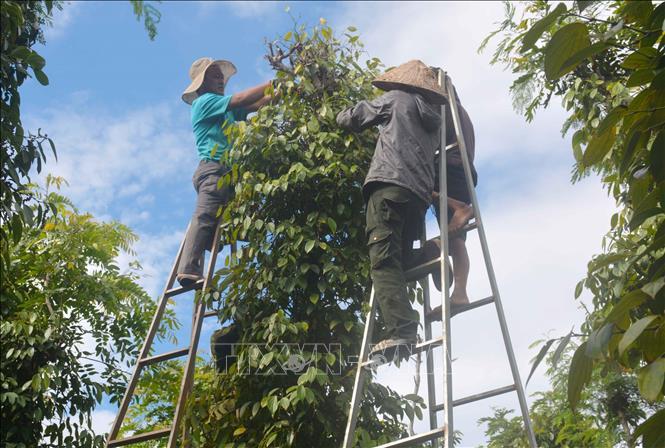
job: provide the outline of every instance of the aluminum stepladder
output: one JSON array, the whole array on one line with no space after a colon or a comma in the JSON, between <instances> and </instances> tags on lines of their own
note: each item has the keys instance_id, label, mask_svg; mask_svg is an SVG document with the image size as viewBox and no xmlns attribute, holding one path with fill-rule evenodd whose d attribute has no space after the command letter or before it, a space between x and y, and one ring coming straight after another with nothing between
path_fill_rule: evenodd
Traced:
<instances>
[{"instance_id":1,"label":"aluminum stepladder","mask_svg":"<svg viewBox=\"0 0 665 448\"><path fill-rule=\"evenodd\" d=\"M434 447L438 446L438 439L443 438L443 448L452 448L454 435L453 414L454 407L514 391L517 393L527 437L531 448L537 448L535 437L529 416L527 403L508 330L492 263L472 177L471 167L461 126L455 90L451 81L444 71L438 69L439 85L444 87L454 126L456 142L445 147L446 151L459 145L464 172L474 211L474 221L466 226L465 230L477 229L491 289L492 295L459 308L457 314L494 302L513 379L513 384L455 400L452 395L452 368L449 291L449 275L446 263L440 262L448 259L449 250L447 212L446 157L442 150L439 159L439 204L441 212L439 226L442 237L440 257L405 271L406 282L418 280L422 286L425 311L430 310L430 301L428 275L438 268L442 279L442 337L432 338L432 322L425 312L424 322L425 341L414 346L410 354L426 352L427 391L428 411L430 422L430 431L381 445L382 448L406 446L431 441ZM354 436L366 375L375 362L369 358L376 308L374 291L372 287L361 347L345 434L343 448L353 448ZM434 372L434 353L432 349L439 346L443 348L443 372ZM444 148L446 140L446 103L441 108L441 141ZM435 378L441 378L443 403L437 404ZM443 410L443 424L439 426L436 415ZM422 248L426 238L424 230L421 242Z\"/></svg>"},{"instance_id":2,"label":"aluminum stepladder","mask_svg":"<svg viewBox=\"0 0 665 448\"><path fill-rule=\"evenodd\" d=\"M218 315L216 311L205 311L205 301L202 297L198 302L194 302L192 321L192 330L189 347L172 351L157 355L150 356L151 348L169 299L193 290L207 291L211 283L218 253L220 230L220 226L216 224L216 229L213 241L207 269L204 279L186 287L174 287L179 263L182 256L184 245L191 226L190 224L182 241L165 287L158 304L141 351L114 422L106 444L108 448L128 445L161 438L168 436L168 448L175 448L178 441L178 430L184 414L187 398L192 388L197 350L204 318ZM174 414L172 426L134 435L121 439L117 439L118 434L139 380L142 369L152 364L177 358L187 355L187 359ZM235 245L231 245L231 253L235 253Z\"/></svg>"}]
</instances>

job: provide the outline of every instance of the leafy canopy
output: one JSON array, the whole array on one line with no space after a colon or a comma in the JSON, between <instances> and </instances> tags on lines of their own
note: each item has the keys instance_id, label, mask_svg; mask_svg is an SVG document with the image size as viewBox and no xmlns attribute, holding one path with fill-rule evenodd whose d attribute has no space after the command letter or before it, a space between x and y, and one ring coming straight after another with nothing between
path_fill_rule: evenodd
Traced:
<instances>
[{"instance_id":1,"label":"leafy canopy","mask_svg":"<svg viewBox=\"0 0 665 448\"><path fill-rule=\"evenodd\" d=\"M547 106L553 96L560 96L569 116L563 125L563 134L572 131L572 150L576 161L573 173L573 182L592 172L598 173L604 186L615 199L619 210L611 219L609 231L603 241L603 253L589 261L587 276L576 286L575 297L579 297L585 287L592 295L592 306L581 328L582 339L571 361L568 386L569 404L575 408L597 365L614 372L623 371L637 375L640 394L648 401L662 403L665 384L665 212L665 43L664 35L665 4L648 1L576 2L572 5L531 0L518 20L514 4L506 2L505 20L481 45L482 50L492 37L502 36L491 61L510 67L517 78L511 87L515 106L530 121L538 108ZM662 446L665 441L665 411L661 410L645 421L636 433L643 435L644 447ZM561 353L573 335L561 337L555 353ZM535 361L537 366L553 343L549 341Z\"/></svg>"},{"instance_id":2,"label":"leafy canopy","mask_svg":"<svg viewBox=\"0 0 665 448\"><path fill-rule=\"evenodd\" d=\"M0 402L3 422L0 438L2 445L10 447L59 446L95 447L103 445L104 439L92 432L91 412L106 393L114 403L122 396L127 378L127 370L138 352L154 311L153 301L137 283L137 271L121 272L115 260L121 251L129 251L136 238L126 227L116 222L99 223L90 214L81 214L64 198L52 192L42 198L39 191L34 191L36 199L55 204L58 216L47 220L43 228L28 230L17 244L11 243L9 248L11 263L3 274L3 289L0 295L0 337L3 342L3 352L0 358ZM171 311L159 336L164 337L177 326Z\"/></svg>"}]
</instances>

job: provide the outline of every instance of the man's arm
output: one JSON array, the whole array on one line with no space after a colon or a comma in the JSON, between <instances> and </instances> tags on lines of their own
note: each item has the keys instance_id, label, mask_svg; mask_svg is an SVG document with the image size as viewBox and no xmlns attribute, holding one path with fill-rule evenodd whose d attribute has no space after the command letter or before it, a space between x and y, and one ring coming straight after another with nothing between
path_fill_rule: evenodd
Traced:
<instances>
[{"instance_id":1,"label":"man's arm","mask_svg":"<svg viewBox=\"0 0 665 448\"><path fill-rule=\"evenodd\" d=\"M336 120L338 125L343 128L352 131L359 132L371 126L384 123L390 119L390 110L389 103L384 100L383 96L371 101L361 101L354 106L346 109L338 114Z\"/></svg>"},{"instance_id":2,"label":"man's arm","mask_svg":"<svg viewBox=\"0 0 665 448\"><path fill-rule=\"evenodd\" d=\"M257 101L243 108L247 111L250 112L254 112L258 110L265 105L269 103L273 100L273 97L269 95L265 95Z\"/></svg>"},{"instance_id":3,"label":"man's arm","mask_svg":"<svg viewBox=\"0 0 665 448\"><path fill-rule=\"evenodd\" d=\"M255 103L263 98L265 89L270 86L270 82L265 83L232 95L228 108L231 109L243 108L249 110L249 106L253 105Z\"/></svg>"}]
</instances>

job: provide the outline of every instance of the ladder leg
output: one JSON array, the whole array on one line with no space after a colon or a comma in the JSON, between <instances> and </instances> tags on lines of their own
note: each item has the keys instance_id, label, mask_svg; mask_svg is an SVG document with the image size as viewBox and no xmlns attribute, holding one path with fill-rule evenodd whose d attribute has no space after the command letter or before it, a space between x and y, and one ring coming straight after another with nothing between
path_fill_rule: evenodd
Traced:
<instances>
[{"instance_id":1,"label":"ladder leg","mask_svg":"<svg viewBox=\"0 0 665 448\"><path fill-rule=\"evenodd\" d=\"M203 321L205 313L205 301L203 296L208 289L213 276L214 272L219 244L220 226L217 225L214 237L208 268L203 286L199 303L195 305L195 312L194 325L190 342L189 352L181 384L179 396L176 405L173 422L167 446L169 448L174 448L177 446L178 430L183 417L186 405L187 399L192 387L198 346Z\"/></svg>"},{"instance_id":2,"label":"ladder leg","mask_svg":"<svg viewBox=\"0 0 665 448\"><path fill-rule=\"evenodd\" d=\"M426 366L427 388L428 410L430 422L430 429L434 430L438 428L437 417L437 413L435 409L436 403L436 388L434 380L434 353L430 348L426 352ZM423 292L424 311L426 312L431 309L431 305L429 285L429 276L420 282ZM432 339L432 325L430 320L424 315L424 326L425 340L428 341ZM423 224L422 236L420 242L422 248L427 238L425 221ZM438 448L439 444L437 439L432 440L432 448Z\"/></svg>"},{"instance_id":3,"label":"ladder leg","mask_svg":"<svg viewBox=\"0 0 665 448\"><path fill-rule=\"evenodd\" d=\"M162 294L160 299L138 359L130 380L122 400L119 410L108 437L107 443L117 438L120 429L139 379L142 368L141 360L145 358L149 355L155 335L158 330L169 298L166 293L174 284L177 270L182 254L186 237L189 231L189 224L184 237L181 243L177 255L171 270L167 284Z\"/></svg>"},{"instance_id":4,"label":"ladder leg","mask_svg":"<svg viewBox=\"0 0 665 448\"><path fill-rule=\"evenodd\" d=\"M454 425L453 416L451 337L450 324L450 307L449 274L447 266L449 251L447 212L447 179L445 146L447 140L445 123L446 107L444 103L441 108L442 125L441 130L441 146L439 161L439 224L441 235L441 261L440 265L442 284L441 298L442 302L442 335L443 339L442 348L443 374L443 386L442 391L444 407L444 426L446 430L444 438L444 448L453 448ZM444 86L445 72L439 69L439 85Z\"/></svg>"},{"instance_id":5,"label":"ladder leg","mask_svg":"<svg viewBox=\"0 0 665 448\"><path fill-rule=\"evenodd\" d=\"M446 89L449 94L449 101L451 105L453 122L462 159L465 176L472 201L475 219L485 263L503 338L515 386L528 439L532 448L537 448L535 437L529 415L524 389L520 377L507 326L494 271L491 260L483 222L481 218L470 166L466 145L461 130L461 125L454 91L450 79L446 78Z\"/></svg>"},{"instance_id":6,"label":"ladder leg","mask_svg":"<svg viewBox=\"0 0 665 448\"><path fill-rule=\"evenodd\" d=\"M357 367L349 413L344 437L343 448L352 448L354 441L354 437L358 414L363 394L364 382L366 371L363 365L368 359L370 345L373 331L376 307L374 289L372 286L369 304L370 309L366 317L364 332L359 358L357 362Z\"/></svg>"}]
</instances>

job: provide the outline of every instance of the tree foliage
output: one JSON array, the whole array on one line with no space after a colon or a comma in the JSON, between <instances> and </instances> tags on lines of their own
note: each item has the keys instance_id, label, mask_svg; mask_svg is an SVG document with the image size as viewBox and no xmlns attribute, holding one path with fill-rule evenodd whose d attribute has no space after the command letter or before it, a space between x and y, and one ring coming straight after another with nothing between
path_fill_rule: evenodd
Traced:
<instances>
[{"instance_id":1,"label":"tree foliage","mask_svg":"<svg viewBox=\"0 0 665 448\"><path fill-rule=\"evenodd\" d=\"M221 212L222 220L223 242L242 242L236 259L215 274L216 288L202 299L215 303L220 294L225 301L219 310L221 321L234 320L240 327L240 343L235 364L225 374L215 375L209 365L199 366L185 421L194 446L262 447L273 446L339 446L342 441L361 338L364 307L369 291L369 270L364 229L364 203L360 189L375 145L376 129L356 136L342 132L334 121L337 112L359 100L377 95L370 83L381 64L376 58L361 62L363 50L353 27L339 39L323 21L316 28L295 27L278 40L268 43L268 60L277 71L274 92L278 100L262 109L248 121L227 129L234 146L226 158L232 169L219 183L234 183L236 196ZM357 437L359 446L370 446L407 435L401 417L422 418L423 400L417 396L402 397L380 384L368 384L358 424ZM143 419L136 414L129 426L151 429L168 421L168 417L152 418ZM162 393L152 403L145 396L139 399L143 409L156 409L174 398Z\"/></svg>"},{"instance_id":2,"label":"tree foliage","mask_svg":"<svg viewBox=\"0 0 665 448\"><path fill-rule=\"evenodd\" d=\"M570 6L542 1L528 2L518 20L514 4L506 3L506 20L481 44L481 49L496 35L502 36L491 61L510 67L517 78L511 87L515 106L531 121L537 108L546 107L553 96L560 96L569 116L563 126L563 134L572 131L572 150L576 161L573 173L573 182L592 172L599 173L603 184L616 200L619 211L611 218L610 230L603 240L603 253L589 261L587 276L577 286L574 296L579 297L585 287L592 293L592 306L581 328L583 340L572 359L569 376L569 403L575 407L596 365L615 371L627 371L637 375L640 394L649 401L662 403L665 373L665 225L665 43L664 36L665 4L648 1L576 2ZM658 446L664 443L663 421L665 416L662 410L645 422L643 428L659 428L654 432L645 431L644 446ZM570 335L559 339L564 346L570 341Z\"/></svg>"},{"instance_id":3,"label":"tree foliage","mask_svg":"<svg viewBox=\"0 0 665 448\"><path fill-rule=\"evenodd\" d=\"M0 297L1 318L0 331L3 347L0 376L0 403L3 423L0 435L3 447L59 446L100 446L104 440L91 431L91 412L107 393L116 402L123 392L127 378L125 369L137 354L154 310L154 303L137 283L136 270L122 274L115 260L120 251L129 251L135 236L124 226L115 222L97 223L90 214L80 214L66 199L51 192L46 198L34 191L35 198L57 205L57 216L47 220L43 228L27 230L17 244L9 243L10 262L3 276L3 288ZM173 314L168 313L162 337L176 326Z\"/></svg>"},{"instance_id":4,"label":"tree foliage","mask_svg":"<svg viewBox=\"0 0 665 448\"><path fill-rule=\"evenodd\" d=\"M38 44L45 44L43 32L44 27L52 23L54 9L63 9L63 2L50 0L8 1L2 0L0 12L0 44L2 51L0 58L0 95L2 102L0 113L1 180L0 187L0 266L4 270L7 260L9 239L17 243L25 229L41 226L55 209L52 205L38 201L29 186L31 174L40 173L46 160L46 155L49 150L56 156L55 143L40 129L35 133L25 129L22 125L20 88L28 78L33 77L43 86L49 85L49 80L44 70L47 61L33 48ZM131 4L138 20L144 18L144 25L151 39L156 36L160 13L153 5L143 1L133 0Z\"/></svg>"},{"instance_id":5,"label":"tree foliage","mask_svg":"<svg viewBox=\"0 0 665 448\"><path fill-rule=\"evenodd\" d=\"M54 142L39 130L34 134L24 130L21 119L19 89L29 77L34 76L41 85L48 85L48 78L44 72L45 60L32 47L38 43L44 43L42 29L51 19L54 6L60 8L60 2L25 1L3 1L0 14L1 30L0 35L2 51L0 58L1 63L0 96L2 100L0 119L2 173L0 188L0 220L2 227L0 231L3 269L7 253L7 240L12 237L15 243L20 239L24 226L41 225L46 217L47 208L41 203L35 200L34 196L26 186L29 181L29 174L33 166L39 173L46 158L45 148L55 151Z\"/></svg>"}]
</instances>

